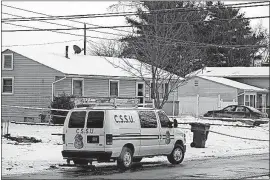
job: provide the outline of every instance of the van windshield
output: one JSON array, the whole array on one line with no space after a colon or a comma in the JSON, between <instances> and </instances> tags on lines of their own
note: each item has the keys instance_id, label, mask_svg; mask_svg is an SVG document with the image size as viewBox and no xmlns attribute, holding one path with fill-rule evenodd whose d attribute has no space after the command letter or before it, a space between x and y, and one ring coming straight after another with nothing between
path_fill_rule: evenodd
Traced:
<instances>
[{"instance_id":1,"label":"van windshield","mask_svg":"<svg viewBox=\"0 0 270 180\"><path fill-rule=\"evenodd\" d=\"M69 123L68 127L71 128L84 128L85 120L86 112L84 111L75 111L73 112L72 113L70 117L69 122Z\"/></svg>"},{"instance_id":2,"label":"van windshield","mask_svg":"<svg viewBox=\"0 0 270 180\"><path fill-rule=\"evenodd\" d=\"M103 128L104 114L104 112L102 111L90 111L88 114L87 124L87 128Z\"/></svg>"}]
</instances>

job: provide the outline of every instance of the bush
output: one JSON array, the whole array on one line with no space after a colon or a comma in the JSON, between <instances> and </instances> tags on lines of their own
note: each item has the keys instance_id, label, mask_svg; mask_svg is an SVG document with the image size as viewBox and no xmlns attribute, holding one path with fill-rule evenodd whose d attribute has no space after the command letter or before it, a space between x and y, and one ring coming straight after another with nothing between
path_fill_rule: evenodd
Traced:
<instances>
[{"instance_id":1,"label":"bush","mask_svg":"<svg viewBox=\"0 0 270 180\"><path fill-rule=\"evenodd\" d=\"M67 95L64 93L57 97L54 97L53 101L51 103L51 108L56 109L66 109L68 110L74 108L74 102L70 99L74 97L70 95ZM63 111L51 110L52 122L54 124L64 124L65 118L68 112L69 111Z\"/></svg>"}]
</instances>

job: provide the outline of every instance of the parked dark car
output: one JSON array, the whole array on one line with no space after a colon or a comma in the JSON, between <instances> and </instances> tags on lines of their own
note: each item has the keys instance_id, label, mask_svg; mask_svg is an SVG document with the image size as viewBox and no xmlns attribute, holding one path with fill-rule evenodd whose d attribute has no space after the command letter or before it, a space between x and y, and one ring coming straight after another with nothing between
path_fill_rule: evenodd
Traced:
<instances>
[{"instance_id":1,"label":"parked dark car","mask_svg":"<svg viewBox=\"0 0 270 180\"><path fill-rule=\"evenodd\" d=\"M219 110L208 111L205 115L204 113L204 117L212 117L219 118L217 117L224 118L243 118L254 119L254 125L256 122L256 126L258 124L267 123L268 121L264 119L268 117L267 113L264 113L260 111L253 107L240 105L231 105ZM263 119L265 120L262 120Z\"/></svg>"}]
</instances>

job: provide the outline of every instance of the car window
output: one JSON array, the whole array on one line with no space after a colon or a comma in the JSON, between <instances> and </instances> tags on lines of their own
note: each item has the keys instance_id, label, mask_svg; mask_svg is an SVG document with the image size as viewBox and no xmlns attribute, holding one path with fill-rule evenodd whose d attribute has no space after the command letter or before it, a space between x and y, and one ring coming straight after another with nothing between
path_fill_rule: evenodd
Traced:
<instances>
[{"instance_id":1,"label":"car window","mask_svg":"<svg viewBox=\"0 0 270 180\"><path fill-rule=\"evenodd\" d=\"M138 111L140 121L141 125L141 128L157 128L157 121L156 117L155 112L151 111Z\"/></svg>"},{"instance_id":2,"label":"car window","mask_svg":"<svg viewBox=\"0 0 270 180\"><path fill-rule=\"evenodd\" d=\"M69 122L69 123L68 127L71 128L84 128L85 120L86 112L84 111L75 111L73 112L72 113L70 117Z\"/></svg>"},{"instance_id":3,"label":"car window","mask_svg":"<svg viewBox=\"0 0 270 180\"><path fill-rule=\"evenodd\" d=\"M250 113L250 110L247 108L245 108L245 112L248 113Z\"/></svg>"},{"instance_id":4,"label":"car window","mask_svg":"<svg viewBox=\"0 0 270 180\"><path fill-rule=\"evenodd\" d=\"M162 127L169 127L169 124L170 120L169 119L164 112L160 111L158 111L158 115L160 120L161 126Z\"/></svg>"},{"instance_id":5,"label":"car window","mask_svg":"<svg viewBox=\"0 0 270 180\"><path fill-rule=\"evenodd\" d=\"M87 124L87 128L103 128L104 116L104 112L102 111L91 111L88 113Z\"/></svg>"},{"instance_id":6,"label":"car window","mask_svg":"<svg viewBox=\"0 0 270 180\"><path fill-rule=\"evenodd\" d=\"M236 106L229 106L225 108L222 110L229 112L234 112L236 108Z\"/></svg>"},{"instance_id":7,"label":"car window","mask_svg":"<svg viewBox=\"0 0 270 180\"><path fill-rule=\"evenodd\" d=\"M251 111L259 113L260 113L262 112L257 109L253 107L248 107Z\"/></svg>"},{"instance_id":8,"label":"car window","mask_svg":"<svg viewBox=\"0 0 270 180\"><path fill-rule=\"evenodd\" d=\"M245 107L242 107L240 106L236 108L236 112L245 112Z\"/></svg>"}]
</instances>

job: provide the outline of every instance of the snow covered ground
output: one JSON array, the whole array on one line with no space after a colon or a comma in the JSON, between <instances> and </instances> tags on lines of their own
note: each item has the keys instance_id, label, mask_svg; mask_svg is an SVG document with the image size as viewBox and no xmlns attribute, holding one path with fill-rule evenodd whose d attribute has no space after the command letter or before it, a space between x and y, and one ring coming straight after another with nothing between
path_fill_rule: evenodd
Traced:
<instances>
[{"instance_id":1,"label":"snow covered ground","mask_svg":"<svg viewBox=\"0 0 270 180\"><path fill-rule=\"evenodd\" d=\"M67 163L62 158L61 152L62 148L62 141L61 136L53 136L52 133L62 133L62 127L56 126L25 125L19 124L10 124L10 130L11 136L31 136L42 140L42 143L18 145L15 145L15 142L2 138L2 175L28 173L35 172L47 169L52 165ZM206 143L206 148L191 148L190 144L193 138L193 134L190 130L190 125L186 124L182 124L178 126L183 129L187 137L187 150L184 161L215 157L224 157L249 154L265 153L269 152L269 141L264 141L246 140L222 135L211 132L209 134ZM269 140L269 123L258 127L250 128L226 126L211 126L209 130L216 132L248 138L254 138L258 139ZM168 162L166 157L155 157L153 158L145 158L141 161L147 162L160 161ZM179 122L193 122L198 121L191 117L178 119ZM217 124L235 124L237 123L229 123L216 120L210 122ZM96 166L111 165L115 165L115 163L101 163ZM203 122L208 123L205 119ZM237 124L242 125L243 124L239 123Z\"/></svg>"}]
</instances>

